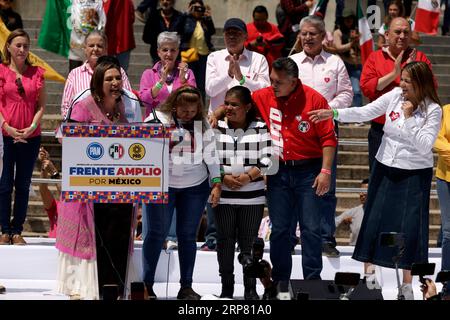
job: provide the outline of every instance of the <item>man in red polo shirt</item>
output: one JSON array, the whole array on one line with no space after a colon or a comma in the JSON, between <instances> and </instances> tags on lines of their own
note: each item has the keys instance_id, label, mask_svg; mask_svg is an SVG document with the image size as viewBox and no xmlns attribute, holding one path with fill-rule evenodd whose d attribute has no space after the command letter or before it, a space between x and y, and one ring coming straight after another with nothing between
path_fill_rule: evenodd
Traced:
<instances>
[{"instance_id":1,"label":"man in red polo shirt","mask_svg":"<svg viewBox=\"0 0 450 320\"><path fill-rule=\"evenodd\" d=\"M300 224L302 249L302 263L304 279L319 279L322 268L322 245L320 223L321 219L319 198L329 190L331 169L337 141L332 120L315 124L309 121L308 112L316 109L329 108L326 99L312 88L302 84L298 77L298 68L295 62L289 58L279 58L272 64L271 79L271 86L254 92L253 98L262 117L270 129L274 148L279 156L279 167L277 172L267 176L267 198L270 218L272 223L271 244L270 257L273 264L272 276L273 280L281 285L287 284L291 275L292 263L290 239L290 226L295 214Z\"/></svg>"},{"instance_id":2,"label":"man in red polo shirt","mask_svg":"<svg viewBox=\"0 0 450 320\"><path fill-rule=\"evenodd\" d=\"M360 86L363 94L372 102L385 93L391 91L394 87L398 87L400 83L400 76L403 66L412 61L422 61L427 63L431 67L431 63L428 59L425 54L415 49L410 48L411 32L410 24L405 18L397 17L392 20L389 26L386 37L388 46L372 52L363 66L360 81ZM369 150L369 167L371 167L380 146L383 134L383 128L385 121L385 115L372 120L368 136Z\"/></svg>"}]
</instances>

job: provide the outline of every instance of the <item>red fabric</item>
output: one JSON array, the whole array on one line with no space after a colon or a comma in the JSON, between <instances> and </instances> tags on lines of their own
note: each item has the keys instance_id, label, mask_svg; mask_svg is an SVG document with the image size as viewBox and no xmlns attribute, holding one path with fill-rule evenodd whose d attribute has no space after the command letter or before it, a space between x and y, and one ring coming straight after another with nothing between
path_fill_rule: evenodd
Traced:
<instances>
[{"instance_id":1,"label":"red fabric","mask_svg":"<svg viewBox=\"0 0 450 320\"><path fill-rule=\"evenodd\" d=\"M391 91L394 87L398 87L400 83L400 76L399 76L385 88L381 91L376 90L378 80L389 73L393 70L395 61L385 52L380 49L371 53L363 67L360 80L360 86L363 93L370 101L373 101L385 93ZM427 63L431 67L431 63L423 52L417 51L415 61L422 61ZM385 117L384 115L372 120L383 125L385 122ZM410 53L405 52L401 67L404 67Z\"/></svg>"},{"instance_id":2,"label":"red fabric","mask_svg":"<svg viewBox=\"0 0 450 320\"><path fill-rule=\"evenodd\" d=\"M361 50L361 63L364 64L370 55L373 51L373 39L367 40L369 41L364 42L364 44L360 46Z\"/></svg>"},{"instance_id":3,"label":"red fabric","mask_svg":"<svg viewBox=\"0 0 450 320\"><path fill-rule=\"evenodd\" d=\"M283 36L278 29L276 25L270 23L266 23L263 28L257 29L254 23L248 23L247 26L248 37L245 43L246 48L250 50L255 51L265 56L269 65L270 70L271 68L272 62L281 56L281 52L284 45ZM251 46L250 43L256 40L258 36L262 36L265 45Z\"/></svg>"},{"instance_id":4,"label":"red fabric","mask_svg":"<svg viewBox=\"0 0 450 320\"><path fill-rule=\"evenodd\" d=\"M104 8L107 18L105 29L105 32L108 38L108 55L116 55L136 48L134 36L133 26L135 14L134 13L134 6L132 0L110 0L104 3Z\"/></svg>"},{"instance_id":5,"label":"red fabric","mask_svg":"<svg viewBox=\"0 0 450 320\"><path fill-rule=\"evenodd\" d=\"M321 158L323 154L322 149L327 146L337 147L337 140L334 129L334 124L332 120L323 121L315 124L309 121L309 117L307 113L312 110L321 109L329 109L329 105L323 96L313 89L305 85L298 81L298 88L287 98L276 98L272 87L261 89L254 92L253 97L254 101L257 106L262 117L271 131L273 145L280 146L279 142L281 137L283 149L281 156L283 160L299 160L317 158Z\"/></svg>"},{"instance_id":6,"label":"red fabric","mask_svg":"<svg viewBox=\"0 0 450 320\"><path fill-rule=\"evenodd\" d=\"M431 35L435 35L438 33L439 19L439 12L435 12L429 11L419 8L418 7L416 11L415 26L414 31L421 32Z\"/></svg>"},{"instance_id":7,"label":"red fabric","mask_svg":"<svg viewBox=\"0 0 450 320\"><path fill-rule=\"evenodd\" d=\"M44 208L47 213L50 223L50 229L48 235L49 238L56 238L57 220L58 214L57 207L57 203L55 199L53 199L51 206L48 210Z\"/></svg>"}]
</instances>

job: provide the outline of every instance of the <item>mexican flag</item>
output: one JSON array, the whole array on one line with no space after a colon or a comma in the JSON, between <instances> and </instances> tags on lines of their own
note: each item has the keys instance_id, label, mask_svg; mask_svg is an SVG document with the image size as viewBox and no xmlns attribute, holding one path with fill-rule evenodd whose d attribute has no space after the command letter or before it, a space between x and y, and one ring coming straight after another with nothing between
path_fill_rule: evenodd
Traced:
<instances>
[{"instance_id":1,"label":"mexican flag","mask_svg":"<svg viewBox=\"0 0 450 320\"><path fill-rule=\"evenodd\" d=\"M326 0L320 0L315 4L316 5L311 8L313 9L311 9L309 14L312 15L313 15L318 11L322 9L323 11L324 7L323 9L323 5L325 1Z\"/></svg>"},{"instance_id":2,"label":"mexican flag","mask_svg":"<svg viewBox=\"0 0 450 320\"><path fill-rule=\"evenodd\" d=\"M38 40L38 45L45 50L67 57L69 52L70 42L71 25L70 18L71 12L70 10L72 2L71 0L47 0L45 14L42 23L41 29Z\"/></svg>"},{"instance_id":3,"label":"mexican flag","mask_svg":"<svg viewBox=\"0 0 450 320\"><path fill-rule=\"evenodd\" d=\"M361 50L361 63L364 64L370 54L373 50L373 40L371 32L369 26L367 18L364 14L362 8L360 0L357 0L357 11L358 27L360 35L359 43Z\"/></svg>"},{"instance_id":4,"label":"mexican flag","mask_svg":"<svg viewBox=\"0 0 450 320\"><path fill-rule=\"evenodd\" d=\"M440 5L438 0L419 0L418 5L416 10L415 23L415 31L425 33L431 35L436 35L438 31L439 19L440 9Z\"/></svg>"}]
</instances>

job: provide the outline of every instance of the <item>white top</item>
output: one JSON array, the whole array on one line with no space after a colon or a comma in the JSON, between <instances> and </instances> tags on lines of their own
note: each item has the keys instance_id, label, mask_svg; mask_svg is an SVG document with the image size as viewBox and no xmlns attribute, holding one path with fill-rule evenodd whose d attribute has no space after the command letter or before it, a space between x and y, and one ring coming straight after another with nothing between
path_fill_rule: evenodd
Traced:
<instances>
[{"instance_id":1,"label":"white top","mask_svg":"<svg viewBox=\"0 0 450 320\"><path fill-rule=\"evenodd\" d=\"M316 55L313 59L307 56L303 51L289 57L297 64L299 70L299 77L302 83L318 91L328 102L331 108L338 109L345 108L351 106L353 97L353 92L350 79L344 63L340 57L329 53L322 50L320 54Z\"/></svg>"},{"instance_id":2,"label":"white top","mask_svg":"<svg viewBox=\"0 0 450 320\"><path fill-rule=\"evenodd\" d=\"M405 119L403 112L401 108L404 101L401 88L397 87L383 95L371 103L359 108L350 108L339 110L338 121L345 122L363 122L371 120L384 114L386 115L386 121L383 128L384 132L381 144L376 156L377 160L387 166L408 170L428 168L433 167L433 157L432 148L436 139L440 129L442 113L441 107L427 98L421 103L419 108L414 112L412 117Z\"/></svg>"},{"instance_id":3,"label":"white top","mask_svg":"<svg viewBox=\"0 0 450 320\"><path fill-rule=\"evenodd\" d=\"M169 163L169 187L178 188L185 188L200 185L208 176L211 178L220 177L220 164L216 148L215 138L213 130L209 128L203 134L195 132L195 146L194 153L184 150L185 144L181 144L178 139L183 129L173 130L171 137ZM155 110L156 116L167 128L175 125L171 115ZM147 122L154 119L152 112L144 121ZM180 152L178 147L183 148L184 152ZM208 126L207 120L204 120L205 124Z\"/></svg>"},{"instance_id":4,"label":"white top","mask_svg":"<svg viewBox=\"0 0 450 320\"><path fill-rule=\"evenodd\" d=\"M335 224L337 228L341 223L342 223L345 218L351 217L352 219L350 225L351 234L350 236L350 240L349 244L352 245L356 245L356 243L362 222L364 215L363 205L362 204L358 206L347 210L335 218Z\"/></svg>"},{"instance_id":5,"label":"white top","mask_svg":"<svg viewBox=\"0 0 450 320\"><path fill-rule=\"evenodd\" d=\"M218 107L224 103L225 94L227 90L235 86L239 85L239 81L234 78L230 78L228 72L230 55L227 49L224 49L210 53L207 59L205 90L206 94L210 97L209 113L215 111ZM244 48L243 52L240 56L239 63L242 74L245 78L245 82L243 86L247 87L251 92L270 86L269 69L266 58L262 55L256 52L250 51Z\"/></svg>"}]
</instances>

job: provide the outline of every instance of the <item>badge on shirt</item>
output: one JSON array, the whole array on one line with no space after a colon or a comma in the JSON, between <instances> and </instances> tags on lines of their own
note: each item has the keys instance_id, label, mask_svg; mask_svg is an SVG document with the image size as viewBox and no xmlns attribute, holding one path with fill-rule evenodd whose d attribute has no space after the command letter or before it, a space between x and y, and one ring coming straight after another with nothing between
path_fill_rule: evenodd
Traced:
<instances>
[{"instance_id":1,"label":"badge on shirt","mask_svg":"<svg viewBox=\"0 0 450 320\"><path fill-rule=\"evenodd\" d=\"M298 126L298 130L303 133L305 133L309 131L310 127L310 126L309 122L305 121L301 121Z\"/></svg>"},{"instance_id":2,"label":"badge on shirt","mask_svg":"<svg viewBox=\"0 0 450 320\"><path fill-rule=\"evenodd\" d=\"M391 121L395 121L396 120L400 117L400 113L392 111L391 112L389 115L389 116L391 120Z\"/></svg>"},{"instance_id":3,"label":"badge on shirt","mask_svg":"<svg viewBox=\"0 0 450 320\"><path fill-rule=\"evenodd\" d=\"M298 120L298 122L302 121L302 119L301 115L297 115L295 118L297 122Z\"/></svg>"}]
</instances>

